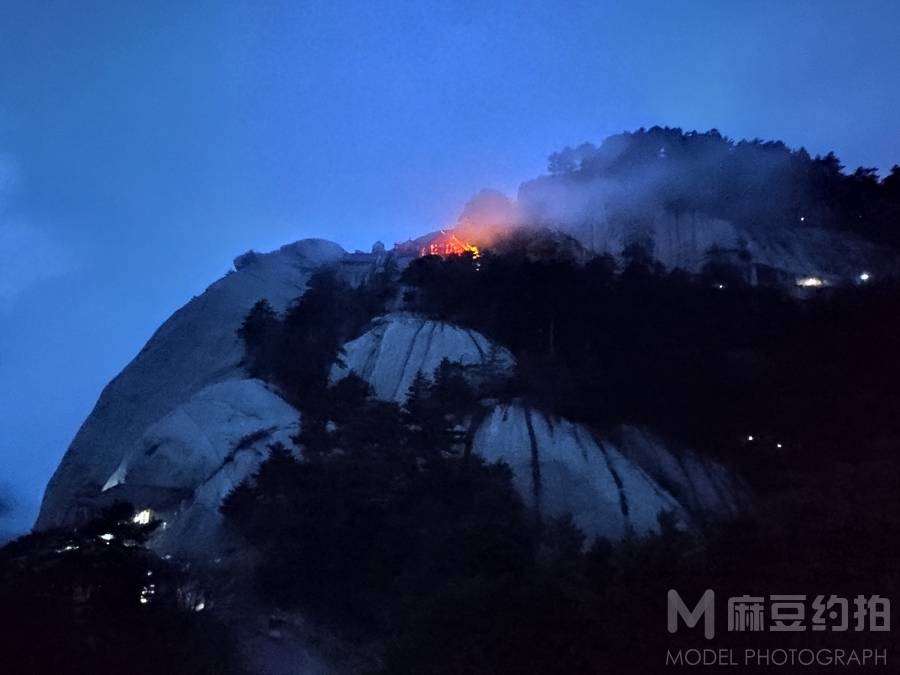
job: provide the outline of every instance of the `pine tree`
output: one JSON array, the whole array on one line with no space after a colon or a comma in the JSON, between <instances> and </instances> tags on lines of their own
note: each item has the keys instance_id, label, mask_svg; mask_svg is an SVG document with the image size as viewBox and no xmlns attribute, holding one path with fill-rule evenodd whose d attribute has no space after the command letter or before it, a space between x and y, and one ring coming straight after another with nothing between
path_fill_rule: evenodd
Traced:
<instances>
[{"instance_id":1,"label":"pine tree","mask_svg":"<svg viewBox=\"0 0 900 675\"><path fill-rule=\"evenodd\" d=\"M280 332L281 325L277 315L268 300L260 299L252 308L237 331L245 346L245 365L248 371L252 376L267 379L271 377L273 368L272 357Z\"/></svg>"}]
</instances>

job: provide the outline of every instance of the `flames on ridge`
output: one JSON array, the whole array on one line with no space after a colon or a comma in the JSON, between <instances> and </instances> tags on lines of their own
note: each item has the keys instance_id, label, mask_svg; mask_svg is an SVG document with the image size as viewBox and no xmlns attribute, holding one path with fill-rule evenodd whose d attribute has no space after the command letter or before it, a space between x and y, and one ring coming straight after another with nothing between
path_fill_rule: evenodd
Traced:
<instances>
[{"instance_id":1,"label":"flames on ridge","mask_svg":"<svg viewBox=\"0 0 900 675\"><path fill-rule=\"evenodd\" d=\"M420 257L431 256L449 257L453 256L470 255L476 259L480 258L486 249L509 237L516 227L506 223L500 223L487 225L476 222L470 219L462 219L450 228L444 228L425 236L395 244L393 250L400 255Z\"/></svg>"},{"instance_id":2,"label":"flames on ridge","mask_svg":"<svg viewBox=\"0 0 900 675\"><path fill-rule=\"evenodd\" d=\"M475 258L479 258L484 244L483 237L477 239L478 243L475 243L475 237L469 237L463 228L458 227L451 230L443 229L433 235L395 244L394 250L401 254L423 257L432 255L444 257L456 256L468 254Z\"/></svg>"},{"instance_id":3,"label":"flames on ridge","mask_svg":"<svg viewBox=\"0 0 900 675\"><path fill-rule=\"evenodd\" d=\"M445 256L461 255L469 252L474 258L478 258L480 254L480 250L478 246L470 242L462 240L452 232L441 230L440 235L433 239L429 242L422 246L419 252L420 256L433 255Z\"/></svg>"}]
</instances>

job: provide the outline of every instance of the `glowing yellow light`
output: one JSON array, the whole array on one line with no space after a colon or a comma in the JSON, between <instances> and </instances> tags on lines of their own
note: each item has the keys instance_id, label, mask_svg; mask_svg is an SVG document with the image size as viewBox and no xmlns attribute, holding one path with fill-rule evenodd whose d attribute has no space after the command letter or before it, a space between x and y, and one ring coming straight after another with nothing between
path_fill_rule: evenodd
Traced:
<instances>
[{"instance_id":1,"label":"glowing yellow light","mask_svg":"<svg viewBox=\"0 0 900 675\"><path fill-rule=\"evenodd\" d=\"M135 514L132 519L132 523L140 525L146 525L150 523L152 516L152 511L149 509L145 509Z\"/></svg>"},{"instance_id":2,"label":"glowing yellow light","mask_svg":"<svg viewBox=\"0 0 900 675\"><path fill-rule=\"evenodd\" d=\"M155 587L152 583L149 587L145 586L142 588L139 599L140 604L147 604L150 602L151 596L155 594Z\"/></svg>"},{"instance_id":3,"label":"glowing yellow light","mask_svg":"<svg viewBox=\"0 0 900 675\"><path fill-rule=\"evenodd\" d=\"M422 256L429 255L448 256L461 255L465 253L471 253L476 260L480 255L480 249L476 246L467 242L461 241L455 234L441 230L442 238L433 241L427 246L422 248L420 252Z\"/></svg>"},{"instance_id":4,"label":"glowing yellow light","mask_svg":"<svg viewBox=\"0 0 900 675\"><path fill-rule=\"evenodd\" d=\"M803 287L821 287L825 285L825 282L821 278L815 277L805 277L797 280L797 285Z\"/></svg>"}]
</instances>

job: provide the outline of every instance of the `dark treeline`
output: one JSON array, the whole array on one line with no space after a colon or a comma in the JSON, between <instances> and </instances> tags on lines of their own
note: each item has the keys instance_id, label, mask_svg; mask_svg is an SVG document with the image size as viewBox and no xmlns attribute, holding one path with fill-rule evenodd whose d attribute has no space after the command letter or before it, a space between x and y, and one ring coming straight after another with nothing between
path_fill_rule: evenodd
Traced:
<instances>
[{"instance_id":1,"label":"dark treeline","mask_svg":"<svg viewBox=\"0 0 900 675\"><path fill-rule=\"evenodd\" d=\"M611 256L586 261L571 239L529 234L508 240L481 257L417 258L400 276L390 267L354 288L328 270L313 275L307 292L279 316L264 300L256 304L240 328L248 373L272 382L304 416L295 454L277 445L259 470L226 498L221 511L253 551L253 585L268 606L302 610L349 646L346 671L399 675L637 672L661 671L666 647L709 646L686 636L674 645L665 631L666 591L672 587L693 598L706 587L725 595L788 593L895 596L900 580L894 561L900 539L898 436L900 432L900 366L895 343L900 321L900 288L889 282L826 289L801 302L782 289L748 287L738 273L713 258L700 275L665 270L638 244L624 250L621 268ZM17 672L233 672L241 669L228 629L182 597L191 580L141 546L151 530L132 522L130 507L118 506L76 530L34 533L0 549L0 623L4 663ZM542 521L524 506L504 465L490 465L466 451L466 423L483 411L485 398L513 399L587 425L601 434L624 422L646 425L672 443L695 448L738 469L756 491L755 509L737 524L706 524L703 533L679 531L664 513L659 534L636 533L622 542L587 541L568 519ZM417 377L404 404L375 400L369 385L354 375L329 385L328 374L346 341L359 335L403 291L403 307L478 330L515 353L517 366L507 378L443 362L433 378ZM837 645L829 634L753 635L752 647L892 647L866 633L848 634ZM576 167L557 157L557 171L588 175L595 157L583 147ZM783 146L735 146L708 133L703 141L744 152L783 153ZM822 215L842 227L845 203ZM877 186L882 195L895 188L895 174ZM648 158L656 140L649 131L643 152ZM632 167L619 152L622 176ZM889 242L888 229L869 235ZM670 208L692 208L676 199ZM728 646L745 646L739 635Z\"/></svg>"},{"instance_id":2,"label":"dark treeline","mask_svg":"<svg viewBox=\"0 0 900 675\"><path fill-rule=\"evenodd\" d=\"M574 187L598 181L596 188L608 217L633 221L660 208L676 216L698 212L746 226L789 227L807 226L849 230L875 242L900 248L900 166L894 166L889 174L880 180L875 169L861 167L848 174L834 153L812 157L804 149L792 150L781 141L733 141L716 131L683 133L681 129L654 127L609 137L598 146L587 143L552 154L548 161L553 180L567 180Z\"/></svg>"},{"instance_id":3,"label":"dark treeline","mask_svg":"<svg viewBox=\"0 0 900 675\"><path fill-rule=\"evenodd\" d=\"M662 671L667 648L707 648L700 632L669 636L665 631L666 592L673 587L690 599L713 587L720 597L771 593L773 588L808 595L892 594L900 581L895 567L884 563L896 557L900 521L894 508L885 509L900 487L896 462L847 471L803 476L794 490L781 492L777 499L762 500L754 518L708 529L702 538L675 528L663 517L661 533L631 537L615 544L602 540L590 542L566 519L536 523L511 485L510 471L502 465L488 465L475 456L455 458L413 451L396 437L376 446L339 424L340 447L299 460L279 447L253 477L228 497L222 511L258 554L254 577L264 599L282 609L298 609L343 641L345 671L383 675L520 675L593 675L601 672L642 673ZM889 634L835 633L752 633L722 635L717 644L734 648L879 648L897 657ZM402 415L393 418L362 404L360 415L378 415L385 426L403 425Z\"/></svg>"},{"instance_id":4,"label":"dark treeline","mask_svg":"<svg viewBox=\"0 0 900 675\"><path fill-rule=\"evenodd\" d=\"M258 554L253 575L262 597L277 607L301 610L343 639L350 671L399 674L655 672L662 668L666 648L707 647L699 636L669 637L664 628L666 593L672 587L693 598L710 586L721 595L767 594L778 588L809 595L890 594L900 582L893 565L900 527L894 496L900 488L898 458L878 443L894 436L895 364L890 341L898 296L895 288L840 289L801 303L777 291L745 287L735 278L718 288L728 271L712 266L698 278L666 273L640 249L627 250L622 272L606 257L581 265L552 254L545 239L540 262L527 255L535 246L512 243L500 255L418 259L404 273L407 307L479 329L515 351L519 364L511 381L494 380L487 392L472 384L465 369L445 361L432 380L417 377L403 406L374 399L370 387L354 374L319 391L313 414L304 411L304 429L296 439L302 459L278 446L257 473L227 497L222 512ZM509 470L466 454L458 423L476 411L484 394L515 398L602 429L623 421L641 422L741 465L759 491L754 512L737 523L707 525L702 536L678 530L663 516L661 534L636 533L622 542L589 541L567 520L539 522L514 491ZM728 635L731 647L829 647L831 634ZM840 647L894 648L866 633L842 636ZM742 441L745 426L755 431L755 442Z\"/></svg>"},{"instance_id":5,"label":"dark treeline","mask_svg":"<svg viewBox=\"0 0 900 675\"><path fill-rule=\"evenodd\" d=\"M146 525L133 523L134 510L127 504L115 504L93 520L73 530L52 530L26 535L0 549L0 661L5 672L21 675L38 675L63 673L109 675L116 673L191 675L243 673L231 631L208 611L196 611L198 602L184 593L193 584L181 570L142 547L159 521Z\"/></svg>"},{"instance_id":6,"label":"dark treeline","mask_svg":"<svg viewBox=\"0 0 900 675\"><path fill-rule=\"evenodd\" d=\"M480 457L463 454L454 435L453 413L461 414L469 407L474 393L446 362L432 384L420 377L412 386L405 406L374 400L367 384L353 375L329 388L327 393L330 424L325 434L311 439L305 430L297 440L303 450L302 461L279 445L251 479L243 483L226 498L221 511L259 554L253 574L262 597L281 608L300 608L355 648L356 672L403 673L512 673L516 672L589 673L598 656L595 622L580 576L589 559L606 560L609 546L599 545L584 555L581 550L583 538L567 520L539 525L516 493L508 466L486 464Z\"/></svg>"},{"instance_id":7,"label":"dark treeline","mask_svg":"<svg viewBox=\"0 0 900 675\"><path fill-rule=\"evenodd\" d=\"M405 295L410 308L473 328L513 350L518 361L509 396L520 396L534 406L586 424L601 432L623 422L647 425L671 441L692 446L725 461L735 460L748 472L777 468L785 463L846 456L851 449L882 447L900 433L900 422L894 412L900 405L900 367L893 344L900 324L900 292L894 284L834 288L802 301L779 289L750 287L719 264L710 265L698 276L663 269L638 247L628 248L621 272L610 257L598 257L582 265L560 256L536 260L517 254L487 254L477 261L467 257L417 259L405 271L402 280L412 288Z\"/></svg>"},{"instance_id":8,"label":"dark treeline","mask_svg":"<svg viewBox=\"0 0 900 675\"><path fill-rule=\"evenodd\" d=\"M295 453L277 445L257 472L228 495L221 508L227 522L252 550L250 580L264 606L300 611L342 646L339 666L347 672L400 675L645 672L661 670L667 648L707 647L699 636L679 635L676 643L665 631L666 591L675 587L688 599L711 587L721 596L773 593L893 596L900 582L893 560L900 537L900 460L895 453L898 368L893 341L900 319L900 290L889 284L827 289L802 302L777 289L749 287L732 271L716 262L695 276L665 270L637 245L624 250L622 269L608 256L583 262L568 239L527 236L509 240L481 257L420 258L399 276L389 268L355 289L327 270L313 276L308 292L280 316L260 301L241 326L248 372L273 382L304 415ZM118 506L77 530L33 534L0 549L0 625L7 640L3 657L20 672L230 672L242 669L226 627L182 597L191 580L141 546L152 529L132 523L130 507ZM569 519L540 519L527 508L513 486L510 470L467 453L467 421L478 415L484 398L512 399L583 423L601 433L623 422L645 424L673 443L685 443L738 468L755 489L755 508L737 523L705 523L703 533L681 530L663 513L660 534L634 533L621 542L587 541ZM405 308L476 329L514 352L518 365L504 378L444 361L432 378L416 377L403 404L375 400L369 385L354 374L330 385L327 376L345 341L359 335L402 289ZM722 643L732 647L895 648L869 633L821 634L728 635Z\"/></svg>"},{"instance_id":9,"label":"dark treeline","mask_svg":"<svg viewBox=\"0 0 900 675\"><path fill-rule=\"evenodd\" d=\"M326 386L330 367L338 358L342 345L359 334L373 317L383 312L385 303L395 289L391 282L394 272L390 267L375 275L366 283L355 287L343 280L332 270L328 269L315 273L309 281L307 290L288 307L283 316L279 316L265 299L258 301L248 314L237 333L245 345L245 367L250 374L278 385L287 400L300 410L315 412Z\"/></svg>"}]
</instances>

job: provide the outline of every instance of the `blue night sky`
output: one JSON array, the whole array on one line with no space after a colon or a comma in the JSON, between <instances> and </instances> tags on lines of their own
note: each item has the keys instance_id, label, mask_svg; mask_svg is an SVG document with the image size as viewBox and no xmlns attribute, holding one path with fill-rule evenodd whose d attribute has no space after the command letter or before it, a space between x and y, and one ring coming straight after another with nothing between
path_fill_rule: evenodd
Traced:
<instances>
[{"instance_id":1,"label":"blue night sky","mask_svg":"<svg viewBox=\"0 0 900 675\"><path fill-rule=\"evenodd\" d=\"M46 482L105 383L120 370L166 317L228 269L234 256L250 248L266 250L303 237L328 237L351 249L404 239L452 221L470 195L487 185L514 194L517 183L541 173L550 151L621 131L656 124L703 130L715 127L731 137L776 138L818 154L834 149L846 165L888 168L900 160L900 51L896 47L900 2L426 2L42 2L5 0L0 6L0 485L16 502L0 529L26 529L34 516Z\"/></svg>"}]
</instances>

